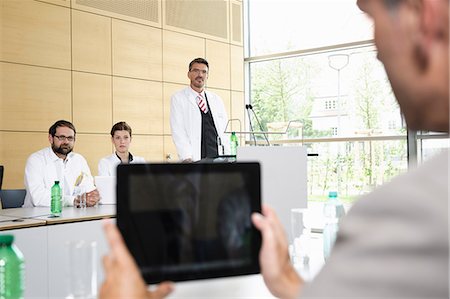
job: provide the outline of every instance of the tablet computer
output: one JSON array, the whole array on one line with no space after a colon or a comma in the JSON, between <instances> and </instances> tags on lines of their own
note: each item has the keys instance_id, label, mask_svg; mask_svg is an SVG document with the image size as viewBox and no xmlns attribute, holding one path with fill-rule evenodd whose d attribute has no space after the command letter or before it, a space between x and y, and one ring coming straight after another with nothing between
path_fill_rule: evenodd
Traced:
<instances>
[{"instance_id":1,"label":"tablet computer","mask_svg":"<svg viewBox=\"0 0 450 299\"><path fill-rule=\"evenodd\" d=\"M261 244L261 235L251 222L251 213L261 211L260 163L226 163L170 164L120 164L117 169L117 224L131 253L134 257L146 282L152 284L167 280L178 281L222 277L259 273L259 252Z\"/></svg>"}]
</instances>

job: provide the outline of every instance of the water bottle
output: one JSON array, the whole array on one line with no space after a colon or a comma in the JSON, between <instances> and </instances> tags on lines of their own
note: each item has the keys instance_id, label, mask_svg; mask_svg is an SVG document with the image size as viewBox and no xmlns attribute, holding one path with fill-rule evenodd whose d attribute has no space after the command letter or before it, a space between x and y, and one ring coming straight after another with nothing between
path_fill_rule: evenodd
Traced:
<instances>
[{"instance_id":1,"label":"water bottle","mask_svg":"<svg viewBox=\"0 0 450 299\"><path fill-rule=\"evenodd\" d=\"M232 132L231 136L230 137L230 141L231 155L232 155L236 156L238 144L238 139L235 133L236 132Z\"/></svg>"},{"instance_id":2,"label":"water bottle","mask_svg":"<svg viewBox=\"0 0 450 299\"><path fill-rule=\"evenodd\" d=\"M51 191L51 210L52 216L57 217L61 216L62 208L62 193L61 188L59 184L59 181L55 181L55 184L52 186Z\"/></svg>"},{"instance_id":3,"label":"water bottle","mask_svg":"<svg viewBox=\"0 0 450 299\"><path fill-rule=\"evenodd\" d=\"M332 248L335 242L339 223L342 218L345 214L345 210L341 202L338 198L337 192L331 191L328 196L328 199L324 206L324 210L325 224L323 232L323 251L324 259L327 260L330 254Z\"/></svg>"},{"instance_id":4,"label":"water bottle","mask_svg":"<svg viewBox=\"0 0 450 299\"><path fill-rule=\"evenodd\" d=\"M13 243L14 239L14 235L0 235L0 298L23 298L24 288L24 258L21 252Z\"/></svg>"}]
</instances>

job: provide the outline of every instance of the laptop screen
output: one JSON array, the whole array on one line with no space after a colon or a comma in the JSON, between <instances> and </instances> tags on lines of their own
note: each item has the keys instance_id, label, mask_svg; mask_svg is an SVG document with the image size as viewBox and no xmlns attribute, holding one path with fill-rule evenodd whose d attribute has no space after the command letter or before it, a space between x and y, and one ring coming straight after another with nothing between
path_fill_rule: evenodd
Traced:
<instances>
[{"instance_id":1,"label":"laptop screen","mask_svg":"<svg viewBox=\"0 0 450 299\"><path fill-rule=\"evenodd\" d=\"M211 163L209 164L137 164L119 165L117 173L117 222L127 245L134 256L147 283L154 283L166 280L175 281L259 273L258 257L261 239L259 232L253 226L251 220L251 212L260 211L260 176L258 163Z\"/></svg>"}]
</instances>

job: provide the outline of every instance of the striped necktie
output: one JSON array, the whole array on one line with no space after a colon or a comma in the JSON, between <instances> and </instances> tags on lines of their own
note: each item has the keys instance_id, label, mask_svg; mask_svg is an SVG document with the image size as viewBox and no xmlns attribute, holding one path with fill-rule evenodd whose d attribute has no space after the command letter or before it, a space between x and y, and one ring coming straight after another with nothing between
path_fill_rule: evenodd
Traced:
<instances>
[{"instance_id":1,"label":"striped necktie","mask_svg":"<svg viewBox=\"0 0 450 299\"><path fill-rule=\"evenodd\" d=\"M199 93L197 97L197 103L200 109L203 113L207 113L208 112L208 108L207 107L206 102L201 93Z\"/></svg>"}]
</instances>

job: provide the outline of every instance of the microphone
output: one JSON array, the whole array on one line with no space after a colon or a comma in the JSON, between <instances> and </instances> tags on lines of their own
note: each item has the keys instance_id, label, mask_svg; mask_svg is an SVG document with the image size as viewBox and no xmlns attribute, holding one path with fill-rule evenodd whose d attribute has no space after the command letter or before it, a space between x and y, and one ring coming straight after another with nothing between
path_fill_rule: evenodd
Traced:
<instances>
[{"instance_id":1,"label":"microphone","mask_svg":"<svg viewBox=\"0 0 450 299\"><path fill-rule=\"evenodd\" d=\"M248 116L249 120L250 129L251 133L252 136L253 134L254 144L256 147L257 141L256 143L256 138L254 132L252 124L251 116L249 110L250 105L246 104L245 107L245 108L247 111Z\"/></svg>"},{"instance_id":2,"label":"microphone","mask_svg":"<svg viewBox=\"0 0 450 299\"><path fill-rule=\"evenodd\" d=\"M248 109L250 109L253 113L254 117L255 115L255 119L256 119L261 131L264 131L258 118L257 115L253 109L252 105L250 104L248 104ZM270 145L270 143L265 133L262 133L267 143L267 145L271 146Z\"/></svg>"}]
</instances>

